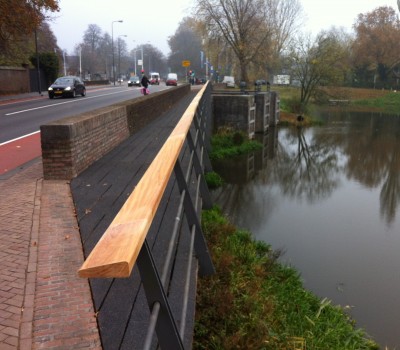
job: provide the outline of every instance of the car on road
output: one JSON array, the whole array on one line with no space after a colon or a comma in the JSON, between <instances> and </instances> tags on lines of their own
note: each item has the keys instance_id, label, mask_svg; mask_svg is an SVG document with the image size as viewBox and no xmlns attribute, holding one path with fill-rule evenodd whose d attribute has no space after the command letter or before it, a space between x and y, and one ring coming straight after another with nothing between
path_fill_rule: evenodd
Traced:
<instances>
[{"instance_id":1,"label":"car on road","mask_svg":"<svg viewBox=\"0 0 400 350\"><path fill-rule=\"evenodd\" d=\"M177 74L175 73L170 73L167 75L166 84L168 86L177 86L178 81Z\"/></svg>"},{"instance_id":2,"label":"car on road","mask_svg":"<svg viewBox=\"0 0 400 350\"><path fill-rule=\"evenodd\" d=\"M155 72L151 72L150 75L150 84L153 85L159 85L160 81L160 77L159 73Z\"/></svg>"},{"instance_id":3,"label":"car on road","mask_svg":"<svg viewBox=\"0 0 400 350\"><path fill-rule=\"evenodd\" d=\"M55 97L76 97L77 95L86 96L86 89L85 85L83 81L80 77L74 76L66 76L57 78L55 82L48 88L48 95L51 100Z\"/></svg>"},{"instance_id":4,"label":"car on road","mask_svg":"<svg viewBox=\"0 0 400 350\"><path fill-rule=\"evenodd\" d=\"M197 83L195 84L205 84L206 82L206 78L202 77L198 77L195 82Z\"/></svg>"},{"instance_id":5,"label":"car on road","mask_svg":"<svg viewBox=\"0 0 400 350\"><path fill-rule=\"evenodd\" d=\"M134 77L130 77L130 79L128 81L128 86L141 86L140 79L138 76L132 76Z\"/></svg>"}]
</instances>

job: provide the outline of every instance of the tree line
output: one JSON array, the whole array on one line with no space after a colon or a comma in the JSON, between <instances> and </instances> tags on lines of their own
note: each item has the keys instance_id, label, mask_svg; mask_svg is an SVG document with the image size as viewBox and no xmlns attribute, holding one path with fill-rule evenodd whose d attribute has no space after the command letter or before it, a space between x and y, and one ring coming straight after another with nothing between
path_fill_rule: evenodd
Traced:
<instances>
[{"instance_id":1,"label":"tree line","mask_svg":"<svg viewBox=\"0 0 400 350\"><path fill-rule=\"evenodd\" d=\"M386 89L399 89L400 21L395 9L389 6L379 7L370 12L358 14L351 33L336 27L317 33L304 33L301 29L305 19L301 3L297 0L195 0L191 16L182 19L175 33L168 40L170 51L167 56L151 44L139 44L129 52L123 35L116 37L113 44L110 35L95 24L90 24L72 53L68 53L68 74L79 74L95 79L112 76L113 62L115 76L122 75L139 74L141 69L157 71L164 75L172 71L182 77L187 74L187 68L182 66L182 61L191 61L189 69L199 76L220 80L223 75L234 75L237 81L244 81L251 85L257 79L272 80L273 75L286 74L301 88L301 105L306 105L310 100L321 95L322 87L334 85ZM41 60L48 69L52 78L63 73L65 66L65 53L57 46L57 41L48 24L51 18L43 14L60 11L57 0L28 1L10 0L0 0L0 65L36 65L35 52L39 51Z\"/></svg>"}]
</instances>

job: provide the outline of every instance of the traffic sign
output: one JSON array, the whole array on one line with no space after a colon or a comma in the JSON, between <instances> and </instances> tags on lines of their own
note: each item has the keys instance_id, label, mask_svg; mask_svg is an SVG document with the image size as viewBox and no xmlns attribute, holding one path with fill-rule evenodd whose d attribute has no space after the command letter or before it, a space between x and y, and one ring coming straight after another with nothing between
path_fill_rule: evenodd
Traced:
<instances>
[{"instance_id":1,"label":"traffic sign","mask_svg":"<svg viewBox=\"0 0 400 350\"><path fill-rule=\"evenodd\" d=\"M189 67L191 63L191 62L187 60L183 60L185 61L182 61L182 66L185 67Z\"/></svg>"}]
</instances>

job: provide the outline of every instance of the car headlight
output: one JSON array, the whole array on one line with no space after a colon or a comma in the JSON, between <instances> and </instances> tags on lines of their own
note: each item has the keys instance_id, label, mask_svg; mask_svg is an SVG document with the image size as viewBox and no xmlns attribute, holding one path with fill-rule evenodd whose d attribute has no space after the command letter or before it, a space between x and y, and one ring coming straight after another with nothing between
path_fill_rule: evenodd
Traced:
<instances>
[{"instance_id":1,"label":"car headlight","mask_svg":"<svg viewBox=\"0 0 400 350\"><path fill-rule=\"evenodd\" d=\"M71 89L71 87L69 86L65 88L66 91L70 91Z\"/></svg>"},{"instance_id":2,"label":"car headlight","mask_svg":"<svg viewBox=\"0 0 400 350\"><path fill-rule=\"evenodd\" d=\"M50 87L49 86L48 91L52 91L53 89L54 88Z\"/></svg>"}]
</instances>

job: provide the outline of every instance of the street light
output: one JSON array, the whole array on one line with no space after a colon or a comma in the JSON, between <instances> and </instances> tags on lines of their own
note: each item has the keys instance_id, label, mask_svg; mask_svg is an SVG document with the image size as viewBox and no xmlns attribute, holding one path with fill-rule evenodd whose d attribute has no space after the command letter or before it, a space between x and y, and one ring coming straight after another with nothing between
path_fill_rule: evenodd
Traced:
<instances>
[{"instance_id":1,"label":"street light","mask_svg":"<svg viewBox=\"0 0 400 350\"><path fill-rule=\"evenodd\" d=\"M115 70L114 53L113 36L113 24L119 22L117 23L121 23L124 21L122 20L118 20L116 21L112 21L112 76L114 84L115 87Z\"/></svg>"},{"instance_id":2,"label":"street light","mask_svg":"<svg viewBox=\"0 0 400 350\"><path fill-rule=\"evenodd\" d=\"M82 78L82 45L79 45L79 77Z\"/></svg>"},{"instance_id":3,"label":"street light","mask_svg":"<svg viewBox=\"0 0 400 350\"><path fill-rule=\"evenodd\" d=\"M137 75L136 68L136 50L134 50L134 75ZM137 42L135 41L137 40L133 40L133 43Z\"/></svg>"},{"instance_id":4,"label":"street light","mask_svg":"<svg viewBox=\"0 0 400 350\"><path fill-rule=\"evenodd\" d=\"M38 51L38 41L37 34L37 30L36 28L34 32L35 36L35 49L36 57L37 75L38 94L42 95L41 90L41 85L40 68L40 63Z\"/></svg>"},{"instance_id":5,"label":"street light","mask_svg":"<svg viewBox=\"0 0 400 350\"><path fill-rule=\"evenodd\" d=\"M120 37L127 37L127 35L119 35L118 38L118 60L119 58L118 65L118 77L121 78L120 67L120 55L121 57L120 52Z\"/></svg>"},{"instance_id":6,"label":"street light","mask_svg":"<svg viewBox=\"0 0 400 350\"><path fill-rule=\"evenodd\" d=\"M64 69L64 76L66 76L67 75L66 70L65 55L65 50L63 50L63 55Z\"/></svg>"},{"instance_id":7,"label":"street light","mask_svg":"<svg viewBox=\"0 0 400 350\"><path fill-rule=\"evenodd\" d=\"M143 46L140 48L141 52L141 70L144 71L144 57L143 50Z\"/></svg>"}]
</instances>

